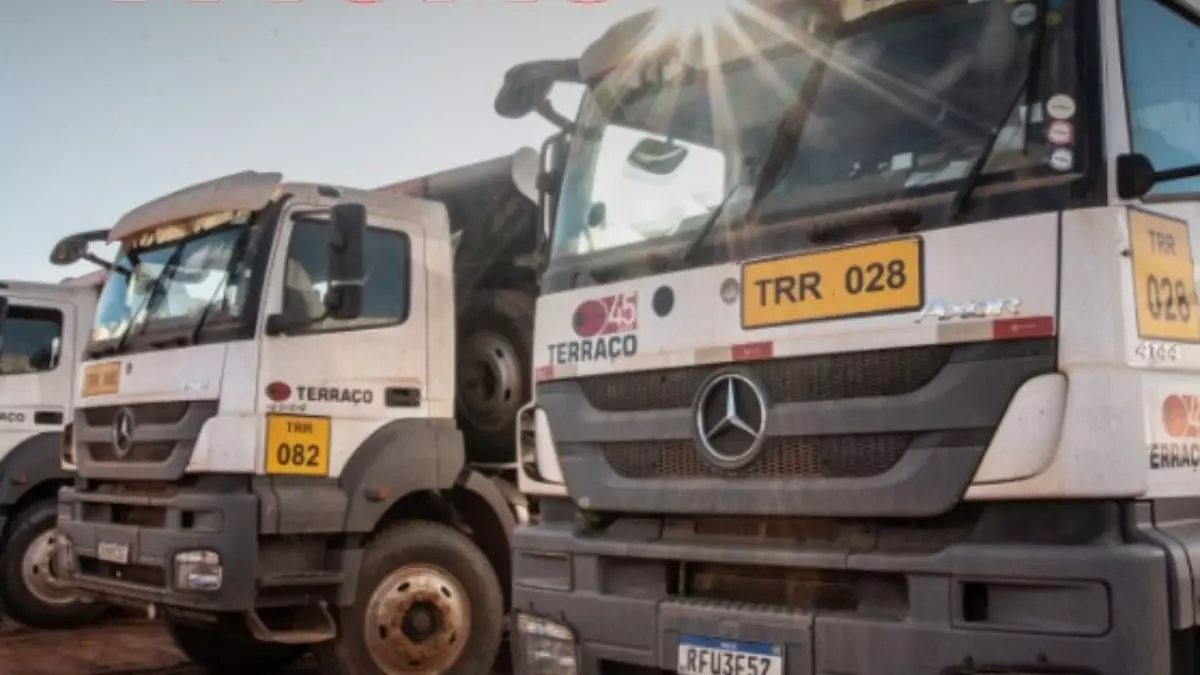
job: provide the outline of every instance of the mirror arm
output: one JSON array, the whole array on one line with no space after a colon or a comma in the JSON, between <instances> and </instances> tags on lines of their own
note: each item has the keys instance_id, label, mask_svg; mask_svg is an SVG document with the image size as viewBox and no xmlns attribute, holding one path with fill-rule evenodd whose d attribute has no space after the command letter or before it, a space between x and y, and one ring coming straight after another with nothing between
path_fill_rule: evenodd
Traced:
<instances>
[{"instance_id":1,"label":"mirror arm","mask_svg":"<svg viewBox=\"0 0 1200 675\"><path fill-rule=\"evenodd\" d=\"M1153 178L1156 183L1164 181L1182 180L1196 177L1200 177L1200 164L1198 164L1174 169L1155 171Z\"/></svg>"},{"instance_id":2,"label":"mirror arm","mask_svg":"<svg viewBox=\"0 0 1200 675\"><path fill-rule=\"evenodd\" d=\"M112 271L116 269L116 265L109 261L103 259L91 253L85 253L81 258L91 263L108 271Z\"/></svg>"},{"instance_id":3,"label":"mirror arm","mask_svg":"<svg viewBox=\"0 0 1200 675\"><path fill-rule=\"evenodd\" d=\"M574 122L554 109L549 99L544 99L536 105L535 111L546 120L557 127L562 131L568 133L572 133L576 130L576 126Z\"/></svg>"}]
</instances>

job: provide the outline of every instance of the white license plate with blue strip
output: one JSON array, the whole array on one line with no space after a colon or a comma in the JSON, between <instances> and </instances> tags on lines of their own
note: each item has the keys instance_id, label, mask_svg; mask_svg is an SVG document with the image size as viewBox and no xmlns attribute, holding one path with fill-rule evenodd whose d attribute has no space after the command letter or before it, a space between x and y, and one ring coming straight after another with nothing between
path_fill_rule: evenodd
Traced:
<instances>
[{"instance_id":1,"label":"white license plate with blue strip","mask_svg":"<svg viewBox=\"0 0 1200 675\"><path fill-rule=\"evenodd\" d=\"M783 675L783 650L781 646L766 643L748 642L689 635L682 635L679 640L677 672L683 675Z\"/></svg>"}]
</instances>

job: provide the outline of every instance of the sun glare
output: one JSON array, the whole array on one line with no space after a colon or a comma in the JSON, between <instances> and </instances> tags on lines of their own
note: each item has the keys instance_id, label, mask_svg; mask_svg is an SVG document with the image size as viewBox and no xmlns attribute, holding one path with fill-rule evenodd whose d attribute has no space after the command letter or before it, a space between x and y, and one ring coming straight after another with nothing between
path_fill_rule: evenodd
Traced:
<instances>
[{"instance_id":1,"label":"sun glare","mask_svg":"<svg viewBox=\"0 0 1200 675\"><path fill-rule=\"evenodd\" d=\"M706 32L715 28L728 27L721 24L731 24L736 14L745 12L747 4L746 0L693 0L693 2L680 2L680 0L666 0L657 8L658 16L657 26L660 31L682 37L698 32Z\"/></svg>"}]
</instances>

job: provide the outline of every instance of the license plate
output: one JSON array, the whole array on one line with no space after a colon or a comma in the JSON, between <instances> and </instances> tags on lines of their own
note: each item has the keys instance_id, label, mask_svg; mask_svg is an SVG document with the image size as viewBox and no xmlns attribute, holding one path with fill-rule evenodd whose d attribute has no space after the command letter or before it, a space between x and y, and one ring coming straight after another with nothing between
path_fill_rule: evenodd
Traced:
<instances>
[{"instance_id":1,"label":"license plate","mask_svg":"<svg viewBox=\"0 0 1200 675\"><path fill-rule=\"evenodd\" d=\"M83 372L81 395L85 397L101 395L109 395L118 393L121 370L120 362L105 363L87 366Z\"/></svg>"},{"instance_id":2,"label":"license plate","mask_svg":"<svg viewBox=\"0 0 1200 675\"><path fill-rule=\"evenodd\" d=\"M920 310L923 305L923 267L922 240L916 236L749 262L742 266L742 328L747 329L764 328L822 320L850 318Z\"/></svg>"},{"instance_id":3,"label":"license plate","mask_svg":"<svg viewBox=\"0 0 1200 675\"><path fill-rule=\"evenodd\" d=\"M326 417L272 414L267 416L266 453L265 463L267 474L324 476L328 474L331 431L331 420Z\"/></svg>"},{"instance_id":4,"label":"license plate","mask_svg":"<svg viewBox=\"0 0 1200 675\"><path fill-rule=\"evenodd\" d=\"M98 544L97 557L102 561L119 564L128 564L129 558L129 549L128 545L109 542L102 542Z\"/></svg>"},{"instance_id":5,"label":"license plate","mask_svg":"<svg viewBox=\"0 0 1200 675\"><path fill-rule=\"evenodd\" d=\"M684 675L783 675L783 651L782 646L764 643L747 642L688 635L682 635L679 640L677 672Z\"/></svg>"}]
</instances>

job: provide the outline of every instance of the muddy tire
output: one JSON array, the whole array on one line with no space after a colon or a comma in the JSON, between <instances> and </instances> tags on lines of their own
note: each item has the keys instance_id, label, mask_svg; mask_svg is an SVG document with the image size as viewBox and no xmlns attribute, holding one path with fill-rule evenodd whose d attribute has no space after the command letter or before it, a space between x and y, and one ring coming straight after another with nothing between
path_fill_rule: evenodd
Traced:
<instances>
[{"instance_id":1,"label":"muddy tire","mask_svg":"<svg viewBox=\"0 0 1200 675\"><path fill-rule=\"evenodd\" d=\"M523 291L503 289L479 294L462 310L457 348L456 408L459 425L464 437L469 462L512 462L514 457L517 411L532 398L531 379L531 356L533 332L534 299Z\"/></svg>"},{"instance_id":2,"label":"muddy tire","mask_svg":"<svg viewBox=\"0 0 1200 675\"><path fill-rule=\"evenodd\" d=\"M252 637L247 630L224 626L196 626L167 621L167 630L175 646L192 662L204 670L215 675L267 675L284 670L304 656L307 650L305 646L261 642Z\"/></svg>"},{"instance_id":3,"label":"muddy tire","mask_svg":"<svg viewBox=\"0 0 1200 675\"><path fill-rule=\"evenodd\" d=\"M0 540L0 610L17 622L38 630L59 630L77 628L98 620L105 611L104 605L82 602L56 574L53 563L53 548L57 515L56 502L47 500L33 503L16 514Z\"/></svg>"},{"instance_id":4,"label":"muddy tire","mask_svg":"<svg viewBox=\"0 0 1200 675\"><path fill-rule=\"evenodd\" d=\"M392 526L375 537L365 551L354 605L338 610L338 639L313 646L320 672L332 675L406 675L420 673L451 673L455 675L488 675L493 669L502 640L504 623L504 605L500 582L484 554L467 536L452 527L425 521L409 521Z\"/></svg>"}]
</instances>

